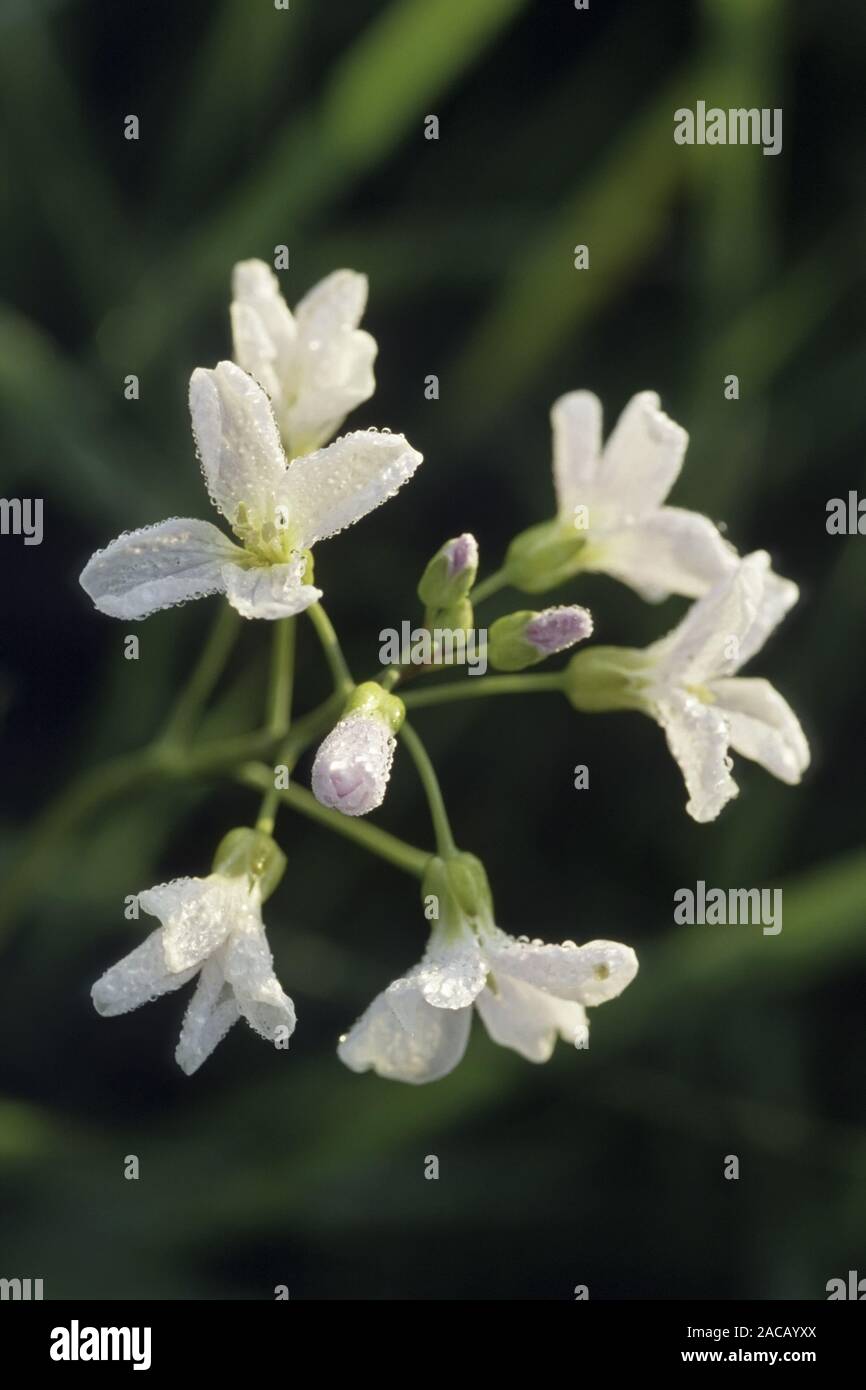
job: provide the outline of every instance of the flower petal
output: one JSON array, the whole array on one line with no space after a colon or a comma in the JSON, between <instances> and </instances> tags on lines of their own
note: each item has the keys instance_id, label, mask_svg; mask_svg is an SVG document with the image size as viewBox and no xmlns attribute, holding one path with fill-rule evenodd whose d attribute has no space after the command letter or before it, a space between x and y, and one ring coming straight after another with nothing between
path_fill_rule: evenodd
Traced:
<instances>
[{"instance_id":1,"label":"flower petal","mask_svg":"<svg viewBox=\"0 0 866 1390\"><path fill-rule=\"evenodd\" d=\"M239 535L248 528L255 532L265 525L280 525L279 505L287 471L285 455L267 394L253 378L232 362L221 361L214 370L198 368L191 374L189 400L193 431L210 499Z\"/></svg>"},{"instance_id":2,"label":"flower petal","mask_svg":"<svg viewBox=\"0 0 866 1390\"><path fill-rule=\"evenodd\" d=\"M289 523L299 547L308 548L354 523L394 495L411 476L422 460L422 455L412 448L402 435L369 430L349 433L325 448L294 461L289 468L282 497L288 507Z\"/></svg>"},{"instance_id":3,"label":"flower petal","mask_svg":"<svg viewBox=\"0 0 866 1390\"><path fill-rule=\"evenodd\" d=\"M550 1059L558 1036L575 1045L580 1041L585 1044L587 1032L586 1014L582 1004L557 998L531 985L503 974L495 978L495 990L488 986L479 996L477 1002L478 1011L491 1038L497 1044L511 1048L531 1062L542 1063Z\"/></svg>"},{"instance_id":4,"label":"flower petal","mask_svg":"<svg viewBox=\"0 0 866 1390\"><path fill-rule=\"evenodd\" d=\"M203 878L184 878L154 887L139 894L139 902L144 911L158 918L163 925L163 949L168 968L175 972L199 965L212 954L234 928L255 918L257 914L242 879L229 880L219 873Z\"/></svg>"},{"instance_id":5,"label":"flower petal","mask_svg":"<svg viewBox=\"0 0 866 1390\"><path fill-rule=\"evenodd\" d=\"M405 981L399 981L377 997L347 1035L341 1039L338 1049L339 1058L354 1072L373 1071L382 1078L417 1084L438 1080L453 1070L465 1054L471 1023L471 1009L454 1010L430 1007L422 997L418 989Z\"/></svg>"},{"instance_id":6,"label":"flower petal","mask_svg":"<svg viewBox=\"0 0 866 1390\"><path fill-rule=\"evenodd\" d=\"M737 567L739 556L709 519L697 513L670 507L663 507L643 518L598 536L593 533L581 563L583 569L604 573L630 586L647 601L660 601L673 593L698 598Z\"/></svg>"},{"instance_id":7,"label":"flower petal","mask_svg":"<svg viewBox=\"0 0 866 1390\"><path fill-rule=\"evenodd\" d=\"M729 756L730 726L723 712L717 705L705 703L694 695L683 691L672 690L657 704L657 715L665 734L670 751L682 771L689 797L686 807L687 813L699 822L707 822L716 818L727 802L738 795L738 788L730 774L731 760Z\"/></svg>"},{"instance_id":8,"label":"flower petal","mask_svg":"<svg viewBox=\"0 0 866 1390\"><path fill-rule=\"evenodd\" d=\"M321 804L350 816L365 815L382 804L390 776L396 741L385 721L358 711L341 719L320 745L313 764L311 784L314 795Z\"/></svg>"},{"instance_id":9,"label":"flower petal","mask_svg":"<svg viewBox=\"0 0 866 1390\"><path fill-rule=\"evenodd\" d=\"M235 265L232 277L233 302L230 309L235 360L241 368L255 378L267 393L278 416L282 407L284 387L292 378L296 356L297 328L292 314L280 292L278 279L269 265L259 260L248 260Z\"/></svg>"},{"instance_id":10,"label":"flower petal","mask_svg":"<svg viewBox=\"0 0 866 1390\"><path fill-rule=\"evenodd\" d=\"M484 988L488 967L483 957L477 936L471 928L448 932L434 928L421 963L411 971L407 979L420 990L422 996L430 1006L442 1009L461 1009L469 1007Z\"/></svg>"},{"instance_id":11,"label":"flower petal","mask_svg":"<svg viewBox=\"0 0 866 1390\"><path fill-rule=\"evenodd\" d=\"M596 499L606 510L615 510L620 517L640 517L656 509L663 503L680 471L688 442L688 433L661 411L659 397L655 392L645 391L634 396L625 407L606 444L597 477Z\"/></svg>"},{"instance_id":12,"label":"flower petal","mask_svg":"<svg viewBox=\"0 0 866 1390\"><path fill-rule=\"evenodd\" d=\"M759 599L757 611L751 625L739 644L739 655L736 667L737 671L750 660L765 644L771 634L787 613L799 600L799 588L795 583L776 574L770 567L769 556L766 556L766 563L763 569L763 589Z\"/></svg>"},{"instance_id":13,"label":"flower petal","mask_svg":"<svg viewBox=\"0 0 866 1390\"><path fill-rule=\"evenodd\" d=\"M238 1005L225 981L219 964L214 959L205 963L196 989L187 1008L175 1054L176 1062L187 1075L193 1074L211 1054L240 1016Z\"/></svg>"},{"instance_id":14,"label":"flower petal","mask_svg":"<svg viewBox=\"0 0 866 1390\"><path fill-rule=\"evenodd\" d=\"M297 398L286 416L292 443L292 455L297 456L317 447L332 437L350 411L373 394L375 387L373 366L377 353L377 344L370 334L357 328L366 306L368 285L366 277L350 270L339 270L328 276L310 291L295 309L299 337Z\"/></svg>"},{"instance_id":15,"label":"flower petal","mask_svg":"<svg viewBox=\"0 0 866 1390\"><path fill-rule=\"evenodd\" d=\"M257 928L233 932L222 951L222 967L226 980L233 988L239 1008L249 1024L259 1035L271 1042L275 1041L278 1027L286 1030L286 1038L291 1035L297 1023L293 1002L283 991L274 973L272 956L263 927L260 923Z\"/></svg>"},{"instance_id":16,"label":"flower petal","mask_svg":"<svg viewBox=\"0 0 866 1390\"><path fill-rule=\"evenodd\" d=\"M502 931L483 933L482 948L498 986L502 976L512 977L558 998L595 1006L615 997L622 992L635 976L638 966L635 952L625 945L607 941L594 941L581 946L519 941Z\"/></svg>"},{"instance_id":17,"label":"flower petal","mask_svg":"<svg viewBox=\"0 0 866 1390\"><path fill-rule=\"evenodd\" d=\"M601 455L602 443L602 407L598 397L588 391L574 391L559 398L552 407L551 416L553 435L553 470L558 514L564 521L573 522L575 508L579 505L588 506Z\"/></svg>"},{"instance_id":18,"label":"flower petal","mask_svg":"<svg viewBox=\"0 0 866 1390\"><path fill-rule=\"evenodd\" d=\"M769 556L764 552L756 552L743 559L703 597L694 603L678 627L648 649L658 662L659 681L695 685L732 674L743 662L743 651L755 625L765 593Z\"/></svg>"},{"instance_id":19,"label":"flower petal","mask_svg":"<svg viewBox=\"0 0 866 1390\"><path fill-rule=\"evenodd\" d=\"M810 761L809 745L797 717L782 695L765 679L736 677L713 682L710 688L729 723L731 746L740 754L758 763L773 775L790 785L797 784Z\"/></svg>"},{"instance_id":20,"label":"flower petal","mask_svg":"<svg viewBox=\"0 0 866 1390\"><path fill-rule=\"evenodd\" d=\"M81 573L80 582L98 610L111 616L129 620L142 619L155 611L224 590L223 568L243 554L214 524L196 519L174 518L158 524L122 535L94 554Z\"/></svg>"},{"instance_id":21,"label":"flower petal","mask_svg":"<svg viewBox=\"0 0 866 1390\"><path fill-rule=\"evenodd\" d=\"M170 971L164 955L161 930L157 929L129 954L103 974L92 987L91 996L97 1012L104 1016L116 1016L135 1009L147 1002L183 986L196 975L197 965L182 971Z\"/></svg>"},{"instance_id":22,"label":"flower petal","mask_svg":"<svg viewBox=\"0 0 866 1390\"><path fill-rule=\"evenodd\" d=\"M228 601L246 619L279 619L299 613L321 598L323 592L312 585L304 585L302 581L307 561L297 554L287 564L241 568L234 566L225 568L225 590Z\"/></svg>"}]
</instances>

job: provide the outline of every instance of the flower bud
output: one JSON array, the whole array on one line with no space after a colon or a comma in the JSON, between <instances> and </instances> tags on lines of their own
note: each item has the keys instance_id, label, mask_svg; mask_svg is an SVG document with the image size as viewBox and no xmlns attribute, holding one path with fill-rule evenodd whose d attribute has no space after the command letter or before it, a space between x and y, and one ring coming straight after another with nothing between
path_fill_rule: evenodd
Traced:
<instances>
[{"instance_id":1,"label":"flower bud","mask_svg":"<svg viewBox=\"0 0 866 1390\"><path fill-rule=\"evenodd\" d=\"M569 662L563 674L563 689L572 706L580 711L589 713L628 709L648 711L649 704L644 693L648 663L644 652L628 648L594 646L575 655Z\"/></svg>"},{"instance_id":2,"label":"flower bud","mask_svg":"<svg viewBox=\"0 0 866 1390\"><path fill-rule=\"evenodd\" d=\"M213 872L229 878L247 876L251 884L258 883L262 901L266 901L279 884L286 867L286 858L272 837L261 830L239 827L227 833L219 844L213 860Z\"/></svg>"},{"instance_id":3,"label":"flower bud","mask_svg":"<svg viewBox=\"0 0 866 1390\"><path fill-rule=\"evenodd\" d=\"M507 551L504 568L507 582L517 588L530 593L542 592L563 582L579 570L578 558L586 543L584 537L558 519L530 527L513 539Z\"/></svg>"},{"instance_id":4,"label":"flower bud","mask_svg":"<svg viewBox=\"0 0 866 1390\"><path fill-rule=\"evenodd\" d=\"M365 815L382 804L390 775L396 741L394 735L402 722L405 712L402 702L374 682L367 682L357 687L349 699L344 715L319 747L313 766L311 784L314 795L321 804L350 816Z\"/></svg>"},{"instance_id":5,"label":"flower bud","mask_svg":"<svg viewBox=\"0 0 866 1390\"><path fill-rule=\"evenodd\" d=\"M591 615L584 607L563 605L546 609L540 612L526 611L515 612L494 622L490 629L488 641L488 659L494 668L505 671L519 671L536 664L590 636L593 626Z\"/></svg>"},{"instance_id":6,"label":"flower bud","mask_svg":"<svg viewBox=\"0 0 866 1390\"><path fill-rule=\"evenodd\" d=\"M466 596L474 584L478 566L478 547L475 538L468 532L446 542L428 563L417 589L418 596L428 610L437 610L452 605Z\"/></svg>"}]
</instances>

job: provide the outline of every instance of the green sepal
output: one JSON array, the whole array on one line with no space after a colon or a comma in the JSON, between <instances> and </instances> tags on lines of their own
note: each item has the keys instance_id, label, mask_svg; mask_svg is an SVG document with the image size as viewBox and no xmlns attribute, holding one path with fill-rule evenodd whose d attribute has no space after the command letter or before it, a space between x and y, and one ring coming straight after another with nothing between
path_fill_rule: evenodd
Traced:
<instances>
[{"instance_id":1,"label":"green sepal","mask_svg":"<svg viewBox=\"0 0 866 1390\"><path fill-rule=\"evenodd\" d=\"M448 932L456 932L465 926L493 925L493 909L492 896L486 872L481 861L471 854L459 852L445 859L437 856L431 859L423 877L421 891L422 901L434 895L438 902L439 915L436 923Z\"/></svg>"},{"instance_id":2,"label":"green sepal","mask_svg":"<svg viewBox=\"0 0 866 1390\"><path fill-rule=\"evenodd\" d=\"M218 846L213 861L213 872L228 877L248 876L251 888L257 882L260 887L263 902L275 891L283 875L287 864L285 856L271 836L263 831L246 827L239 827L227 833Z\"/></svg>"},{"instance_id":3,"label":"green sepal","mask_svg":"<svg viewBox=\"0 0 866 1390\"><path fill-rule=\"evenodd\" d=\"M559 585L580 570L580 555L586 544L586 539L560 520L556 519L529 528L513 538L506 555L504 569L508 584L529 593L541 592Z\"/></svg>"},{"instance_id":4,"label":"green sepal","mask_svg":"<svg viewBox=\"0 0 866 1390\"><path fill-rule=\"evenodd\" d=\"M344 714L360 712L382 719L388 726L392 733L397 733L405 717L405 707L401 699L387 691L376 682L368 681L356 686L346 703Z\"/></svg>"},{"instance_id":5,"label":"green sepal","mask_svg":"<svg viewBox=\"0 0 866 1390\"><path fill-rule=\"evenodd\" d=\"M497 619L489 629L487 647L488 660L491 666L500 671L517 672L546 660L549 655L527 640L524 634L528 623L540 615L535 611L522 610Z\"/></svg>"},{"instance_id":6,"label":"green sepal","mask_svg":"<svg viewBox=\"0 0 866 1390\"><path fill-rule=\"evenodd\" d=\"M648 664L646 654L642 651L630 648L591 646L572 657L563 673L563 690L573 707L580 711L589 713L628 709L650 712L650 702L645 695Z\"/></svg>"}]
</instances>

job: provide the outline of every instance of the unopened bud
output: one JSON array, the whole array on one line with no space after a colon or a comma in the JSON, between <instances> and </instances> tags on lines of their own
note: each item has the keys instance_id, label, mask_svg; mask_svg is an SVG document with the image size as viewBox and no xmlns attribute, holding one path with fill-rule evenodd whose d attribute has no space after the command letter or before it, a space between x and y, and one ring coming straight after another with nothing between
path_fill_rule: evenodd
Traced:
<instances>
[{"instance_id":1,"label":"unopened bud","mask_svg":"<svg viewBox=\"0 0 866 1390\"><path fill-rule=\"evenodd\" d=\"M591 614L584 607L563 605L546 609L540 612L526 611L515 612L494 622L490 629L488 641L488 659L494 668L505 671L519 671L543 661L549 656L566 649L590 636L593 629Z\"/></svg>"},{"instance_id":2,"label":"unopened bud","mask_svg":"<svg viewBox=\"0 0 866 1390\"><path fill-rule=\"evenodd\" d=\"M436 610L453 604L466 596L474 584L478 566L478 547L475 538L468 532L446 542L429 562L419 583L417 591L419 598L428 610Z\"/></svg>"}]
</instances>

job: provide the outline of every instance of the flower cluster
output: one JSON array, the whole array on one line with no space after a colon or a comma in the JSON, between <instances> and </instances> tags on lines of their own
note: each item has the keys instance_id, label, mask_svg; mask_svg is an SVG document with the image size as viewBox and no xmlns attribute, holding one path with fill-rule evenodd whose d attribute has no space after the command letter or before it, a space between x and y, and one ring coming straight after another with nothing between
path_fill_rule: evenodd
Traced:
<instances>
[{"instance_id":1,"label":"flower cluster","mask_svg":"<svg viewBox=\"0 0 866 1390\"><path fill-rule=\"evenodd\" d=\"M285 643L276 642L267 748L284 771L318 738L309 791L273 780L254 828L241 827L225 836L208 877L179 879L139 893L138 902L161 925L93 986L94 1005L104 1016L122 1013L197 979L175 1055L184 1072L195 1071L240 1017L275 1046L286 1046L295 1026L295 1009L275 976L261 909L282 878L286 861L273 836L275 813L284 800L417 874L431 932L422 960L379 995L339 1044L339 1056L349 1068L411 1083L433 1081L452 1070L466 1049L474 1007L492 1039L536 1063L548 1060L559 1037L582 1049L588 1042L587 1010L619 995L637 974L633 949L608 940L555 944L508 935L496 925L488 880L480 861L456 848L434 770L406 715L413 694L394 693L409 673L398 663L357 684L350 674L313 579L312 547L356 522L397 493L423 459L401 434L369 428L334 437L350 411L373 395L377 344L360 326L368 295L365 277L344 269L325 278L291 312L268 265L247 260L233 270L231 311L234 360L193 371L188 389L192 431L208 494L232 533L196 518L175 518L119 536L85 565L80 582L100 612L129 621L206 594L221 594L242 618L272 621L278 636L308 610L334 676L334 695L292 727L288 717L291 674ZM589 644L552 675L524 676L525 671L591 638L594 617L576 603L512 611L484 630L488 663L498 675L468 682L471 692L560 690L581 713L637 709L659 723L686 783L688 813L697 821L712 821L739 790L731 775L731 748L788 784L798 783L809 762L808 744L794 712L767 680L738 675L799 597L796 585L775 574L764 551L741 557L708 518L667 504L689 441L649 391L632 398L604 444L600 402L586 390L562 396L552 407L555 516L514 537L502 568L478 585L479 546L470 532L445 541L427 564L417 585L425 632L472 633L476 607L505 585L532 595L549 591L585 572L606 573L651 602L676 594L694 601L677 628L643 650ZM398 739L405 743L429 799L437 846L429 855L378 829L356 825L385 799ZM236 739L226 770L261 787L267 768L246 761ZM432 687L422 704L462 698L466 684ZM451 662L435 643L420 675L435 675Z\"/></svg>"}]
</instances>

